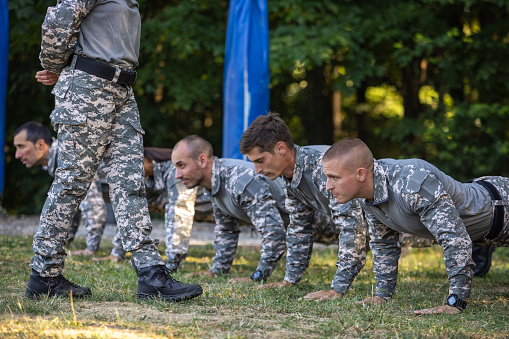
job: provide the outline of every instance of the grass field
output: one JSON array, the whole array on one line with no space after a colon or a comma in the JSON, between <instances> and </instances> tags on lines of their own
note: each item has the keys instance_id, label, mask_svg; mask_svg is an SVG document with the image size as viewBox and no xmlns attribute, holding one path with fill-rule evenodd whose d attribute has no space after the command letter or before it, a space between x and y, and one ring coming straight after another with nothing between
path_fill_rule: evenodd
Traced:
<instances>
[{"instance_id":1,"label":"grass field","mask_svg":"<svg viewBox=\"0 0 509 339\"><path fill-rule=\"evenodd\" d=\"M239 248L233 268L228 277L183 279L185 273L209 269L214 253L212 246L191 247L188 259L174 277L185 282L198 282L204 286L203 296L181 303L168 303L160 301L138 302L135 298L137 278L128 261L118 263L92 262L89 257L68 257L64 274L69 280L92 288L93 296L84 300L71 300L67 298L44 298L36 302L23 298L24 287L30 272L28 264L32 255L31 248L32 238L0 236L0 338L166 338L177 337L236 338L388 338L500 338L509 337L509 249L502 248L495 250L492 269L485 279L475 278L468 308L460 315L414 316L413 310L443 304L448 293L448 286L441 248L413 249L401 261L397 293L390 302L382 306L362 306L354 303L373 294L374 280L371 258L344 298L322 303L297 301L300 296L321 289L328 289L335 270L336 247L314 249L312 261L300 284L293 288L276 290L260 289L249 283L229 285L227 280L232 277L247 277L255 270L259 254L255 249ZM284 261L278 264L271 281L281 281L284 276ZM110 244L104 243L99 254L107 256ZM72 247L83 248L85 243L78 240Z\"/></svg>"}]
</instances>

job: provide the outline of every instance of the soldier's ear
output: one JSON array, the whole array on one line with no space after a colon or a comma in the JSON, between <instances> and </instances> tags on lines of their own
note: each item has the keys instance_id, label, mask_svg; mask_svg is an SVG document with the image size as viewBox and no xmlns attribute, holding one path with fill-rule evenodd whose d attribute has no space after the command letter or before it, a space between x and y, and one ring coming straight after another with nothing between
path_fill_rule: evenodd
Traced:
<instances>
[{"instance_id":1,"label":"soldier's ear","mask_svg":"<svg viewBox=\"0 0 509 339\"><path fill-rule=\"evenodd\" d=\"M44 140L45 139L40 139L38 140L37 140L35 144L36 148L36 149L41 150L43 150L45 144L46 144Z\"/></svg>"},{"instance_id":2,"label":"soldier's ear","mask_svg":"<svg viewBox=\"0 0 509 339\"><path fill-rule=\"evenodd\" d=\"M367 172L366 169L361 167L357 169L357 176L358 180L362 182L366 180L367 176Z\"/></svg>"},{"instance_id":3,"label":"soldier's ear","mask_svg":"<svg viewBox=\"0 0 509 339\"><path fill-rule=\"evenodd\" d=\"M287 149L286 145L283 141L279 141L276 145L275 150L276 154L280 155L284 155L285 154Z\"/></svg>"},{"instance_id":4,"label":"soldier's ear","mask_svg":"<svg viewBox=\"0 0 509 339\"><path fill-rule=\"evenodd\" d=\"M198 158L198 162L201 167L204 168L207 166L208 162L208 160L205 154L202 153Z\"/></svg>"}]
</instances>

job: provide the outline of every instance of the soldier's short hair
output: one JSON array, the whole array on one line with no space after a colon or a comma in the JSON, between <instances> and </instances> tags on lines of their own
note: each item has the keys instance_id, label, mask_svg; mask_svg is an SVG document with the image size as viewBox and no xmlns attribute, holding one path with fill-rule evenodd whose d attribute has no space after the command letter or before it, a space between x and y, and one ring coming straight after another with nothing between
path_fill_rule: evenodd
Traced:
<instances>
[{"instance_id":1,"label":"soldier's short hair","mask_svg":"<svg viewBox=\"0 0 509 339\"><path fill-rule=\"evenodd\" d=\"M180 144L182 143L187 145L190 157L196 161L201 154L205 154L207 158L212 159L213 157L213 148L211 144L205 139L197 135L189 135L180 140L175 146L174 149Z\"/></svg>"},{"instance_id":2,"label":"soldier's short hair","mask_svg":"<svg viewBox=\"0 0 509 339\"><path fill-rule=\"evenodd\" d=\"M47 127L40 123L36 121L30 121L19 127L15 130L14 135L15 136L24 131L26 132L26 140L32 142L34 145L38 140L43 139L45 143L49 146L51 146L53 139L50 131Z\"/></svg>"},{"instance_id":3,"label":"soldier's short hair","mask_svg":"<svg viewBox=\"0 0 509 339\"><path fill-rule=\"evenodd\" d=\"M324 154L322 158L323 163L334 159L346 159L347 156L350 161L346 165L354 170L358 167L363 167L370 171L373 169L373 156L371 151L367 145L361 140L357 138L346 137L332 145Z\"/></svg>"},{"instance_id":4,"label":"soldier's short hair","mask_svg":"<svg viewBox=\"0 0 509 339\"><path fill-rule=\"evenodd\" d=\"M294 144L293 139L290 131L287 125L280 117L278 113L269 112L267 115L258 116L246 130L242 136L239 145L239 149L242 154L246 154L256 147L258 147L260 153L267 152L274 154L274 148L278 142L283 141L289 149L294 149Z\"/></svg>"}]
</instances>

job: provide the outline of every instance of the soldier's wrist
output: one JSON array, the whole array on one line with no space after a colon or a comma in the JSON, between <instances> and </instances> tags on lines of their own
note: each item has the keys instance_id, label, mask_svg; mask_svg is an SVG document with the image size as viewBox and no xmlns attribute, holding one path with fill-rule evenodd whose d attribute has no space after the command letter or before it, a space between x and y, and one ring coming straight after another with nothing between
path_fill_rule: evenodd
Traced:
<instances>
[{"instance_id":1,"label":"soldier's wrist","mask_svg":"<svg viewBox=\"0 0 509 339\"><path fill-rule=\"evenodd\" d=\"M267 281L270 276L270 270L262 270L258 269L251 275L250 279L254 281L255 282L263 282Z\"/></svg>"}]
</instances>

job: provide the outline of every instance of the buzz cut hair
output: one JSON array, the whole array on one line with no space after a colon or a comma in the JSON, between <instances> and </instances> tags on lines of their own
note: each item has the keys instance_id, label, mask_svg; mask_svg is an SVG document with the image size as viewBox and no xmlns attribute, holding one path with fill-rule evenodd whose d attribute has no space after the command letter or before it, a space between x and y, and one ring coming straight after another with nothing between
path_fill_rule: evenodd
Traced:
<instances>
[{"instance_id":1,"label":"buzz cut hair","mask_svg":"<svg viewBox=\"0 0 509 339\"><path fill-rule=\"evenodd\" d=\"M41 139L49 146L51 146L53 139L50 130L45 126L39 122L35 121L29 121L19 127L15 130L14 135L15 136L24 131L26 132L26 140L31 142L35 145L36 142Z\"/></svg>"},{"instance_id":2,"label":"buzz cut hair","mask_svg":"<svg viewBox=\"0 0 509 339\"><path fill-rule=\"evenodd\" d=\"M188 146L189 155L193 160L197 160L200 155L203 154L209 159L213 159L213 148L210 142L200 136L196 135L189 135L180 140L175 146L174 149L181 144L184 144Z\"/></svg>"},{"instance_id":3,"label":"buzz cut hair","mask_svg":"<svg viewBox=\"0 0 509 339\"><path fill-rule=\"evenodd\" d=\"M282 141L285 143L288 149L294 149L294 142L290 131L287 125L280 117L278 113L269 112L267 115L258 116L251 124L242 135L239 145L239 149L242 154L246 154L257 147L260 153L267 152L274 154L274 150L278 142Z\"/></svg>"},{"instance_id":4,"label":"buzz cut hair","mask_svg":"<svg viewBox=\"0 0 509 339\"><path fill-rule=\"evenodd\" d=\"M332 145L324 154L322 160L324 162L330 161L336 159L348 159L346 166L351 169L355 167L356 168L362 167L369 171L373 171L373 156L371 151L367 145L360 139L351 137L346 137Z\"/></svg>"}]
</instances>

